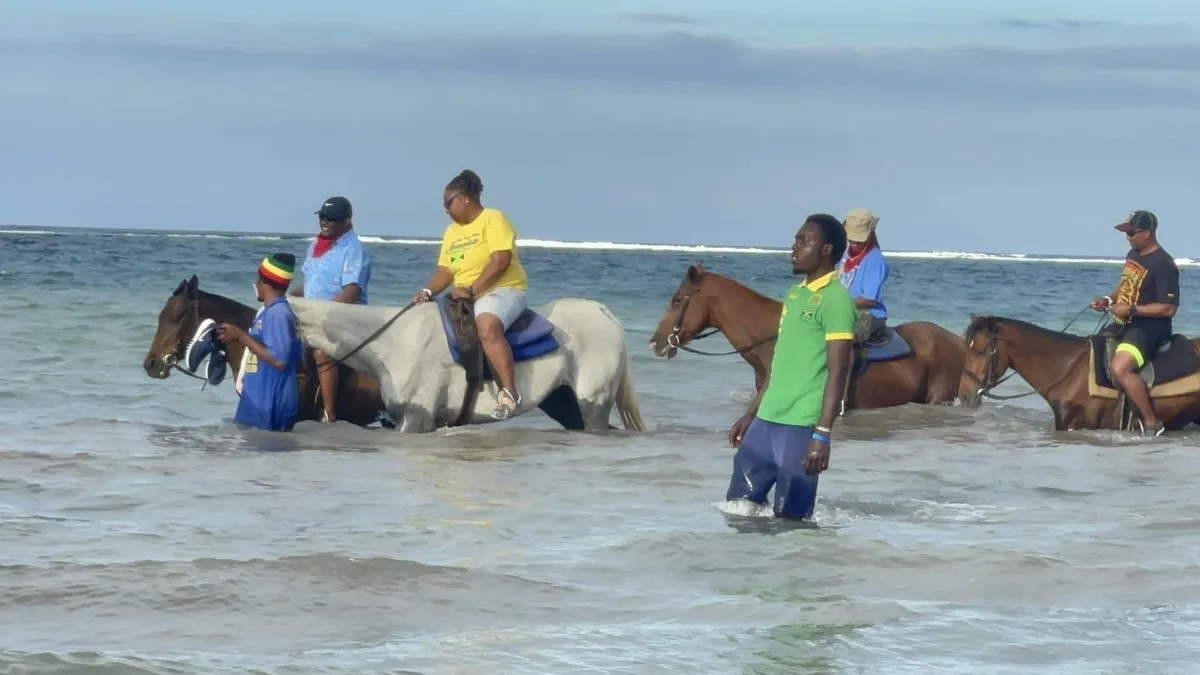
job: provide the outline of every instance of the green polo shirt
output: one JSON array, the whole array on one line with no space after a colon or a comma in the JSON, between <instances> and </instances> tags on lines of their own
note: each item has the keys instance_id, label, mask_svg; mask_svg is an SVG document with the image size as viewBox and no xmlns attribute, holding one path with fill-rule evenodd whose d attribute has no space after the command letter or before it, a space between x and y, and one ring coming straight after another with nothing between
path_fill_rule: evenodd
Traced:
<instances>
[{"instance_id":1,"label":"green polo shirt","mask_svg":"<svg viewBox=\"0 0 1200 675\"><path fill-rule=\"evenodd\" d=\"M778 336L771 366L771 378L756 416L768 422L796 426L815 426L819 420L824 390L828 377L826 342L836 340L852 340L859 312L844 285L837 282L836 271L809 283L805 282L790 288L783 302Z\"/></svg>"}]
</instances>

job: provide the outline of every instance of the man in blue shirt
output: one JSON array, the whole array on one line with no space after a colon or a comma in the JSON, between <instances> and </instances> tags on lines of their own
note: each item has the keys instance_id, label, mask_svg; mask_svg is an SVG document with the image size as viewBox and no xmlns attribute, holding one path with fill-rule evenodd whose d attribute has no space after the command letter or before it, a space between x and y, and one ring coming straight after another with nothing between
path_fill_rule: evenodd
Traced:
<instances>
[{"instance_id":1,"label":"man in blue shirt","mask_svg":"<svg viewBox=\"0 0 1200 675\"><path fill-rule=\"evenodd\" d=\"M351 203L345 197L330 197L317 212L321 232L309 247L302 268L304 278L291 295L350 304L367 304L369 282L371 274L371 261L353 227ZM324 422L336 422L336 406L338 386L338 371L327 355L317 350L313 350L324 411Z\"/></svg>"},{"instance_id":2,"label":"man in blue shirt","mask_svg":"<svg viewBox=\"0 0 1200 675\"><path fill-rule=\"evenodd\" d=\"M859 313L859 319L855 332L855 344L872 342L881 338L886 326L887 310L883 300L883 288L889 274L888 265L879 245L876 233L879 218L866 209L856 208L848 213L843 223L848 243L847 251L842 260L838 278L854 300Z\"/></svg>"},{"instance_id":3,"label":"man in blue shirt","mask_svg":"<svg viewBox=\"0 0 1200 675\"><path fill-rule=\"evenodd\" d=\"M286 292L293 276L295 256L285 253L277 253L261 261L255 286L257 298L265 307L255 319L248 332L232 324L222 324L218 330L218 338L226 344L241 343L249 353L244 366L241 396L234 418L235 424L271 431L291 431L298 417L298 400L296 366L301 361L303 348L298 336L295 317L286 298Z\"/></svg>"}]
</instances>

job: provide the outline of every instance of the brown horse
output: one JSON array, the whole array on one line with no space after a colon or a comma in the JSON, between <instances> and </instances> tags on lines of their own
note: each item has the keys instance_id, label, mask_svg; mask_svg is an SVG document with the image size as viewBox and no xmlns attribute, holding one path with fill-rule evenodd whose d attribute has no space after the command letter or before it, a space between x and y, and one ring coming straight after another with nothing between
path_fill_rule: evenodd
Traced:
<instances>
[{"instance_id":1,"label":"brown horse","mask_svg":"<svg viewBox=\"0 0 1200 675\"><path fill-rule=\"evenodd\" d=\"M754 369L756 390L760 389L769 371L782 310L781 302L758 293L734 280L706 270L701 266L690 266L683 280L672 296L667 309L650 341L651 348L659 356L673 358L679 349L704 354L686 346L690 341L721 332L735 349L732 353L741 355ZM909 347L909 351L893 349L889 358L884 351L857 357L845 403L846 410L890 407L909 403L949 404L955 401L962 377L965 352L963 339L939 326L928 322L913 322L896 326L895 331Z\"/></svg>"},{"instance_id":2,"label":"brown horse","mask_svg":"<svg viewBox=\"0 0 1200 675\"><path fill-rule=\"evenodd\" d=\"M1049 403L1054 415L1056 430L1090 429L1125 430L1132 427L1131 411L1136 416L1136 408L1127 405L1107 372L1108 351L1104 336L1084 337L1043 328L1023 321L1001 317L973 315L965 336L967 347L965 374L974 384L969 390L965 385L962 398L965 404L975 407L984 396L1002 400L1038 393ZM1149 372L1156 381L1149 390L1156 414L1168 429L1177 430L1200 420L1200 342L1177 336L1151 359L1152 368L1143 369L1143 379ZM1010 369L1023 378L1033 390L1016 396L995 396L988 393L999 384Z\"/></svg>"},{"instance_id":3,"label":"brown horse","mask_svg":"<svg viewBox=\"0 0 1200 675\"><path fill-rule=\"evenodd\" d=\"M197 277L193 275L189 280L181 281L160 312L157 330L143 365L148 377L165 380L183 359L184 351L203 319L208 318L218 323L230 323L248 331L257 310L227 298L199 290ZM386 426L390 424L383 414L384 407L378 384L368 376L340 365L339 390L336 412L338 418L359 426L367 426L377 421ZM298 368L297 381L299 400L298 419L319 421L324 408L317 404L319 395L315 368L310 349L305 349L304 367ZM232 379L236 379L245 348L239 344L227 346Z\"/></svg>"}]
</instances>

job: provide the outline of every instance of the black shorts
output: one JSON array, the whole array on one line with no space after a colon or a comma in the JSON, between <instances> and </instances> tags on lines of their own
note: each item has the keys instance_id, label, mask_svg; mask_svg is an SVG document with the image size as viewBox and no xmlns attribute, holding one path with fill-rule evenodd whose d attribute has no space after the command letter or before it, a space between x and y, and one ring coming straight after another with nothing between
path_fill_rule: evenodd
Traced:
<instances>
[{"instance_id":1,"label":"black shorts","mask_svg":"<svg viewBox=\"0 0 1200 675\"><path fill-rule=\"evenodd\" d=\"M1171 338L1172 328L1170 324L1135 322L1124 327L1116 349L1118 353L1124 351L1131 354L1135 359L1139 368L1144 367L1146 363L1152 361L1159 348Z\"/></svg>"}]
</instances>

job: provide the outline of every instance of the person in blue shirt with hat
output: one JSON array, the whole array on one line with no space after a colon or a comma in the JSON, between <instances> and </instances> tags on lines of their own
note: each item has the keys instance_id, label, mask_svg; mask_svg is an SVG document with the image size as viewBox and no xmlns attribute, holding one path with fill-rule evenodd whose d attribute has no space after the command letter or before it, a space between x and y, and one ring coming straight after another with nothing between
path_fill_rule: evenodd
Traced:
<instances>
[{"instance_id":1,"label":"person in blue shirt with hat","mask_svg":"<svg viewBox=\"0 0 1200 675\"><path fill-rule=\"evenodd\" d=\"M303 279L292 292L294 296L351 304L368 304L368 287L371 275L371 260L353 227L351 202L344 197L337 196L327 199L317 212L320 232L309 247L302 268ZM328 356L315 348L313 354L318 373L319 388L323 404L323 422L336 422L336 406L338 386L338 370Z\"/></svg>"},{"instance_id":2,"label":"person in blue shirt with hat","mask_svg":"<svg viewBox=\"0 0 1200 675\"><path fill-rule=\"evenodd\" d=\"M203 376L210 384L218 384L223 380L226 369L228 346L241 344L247 352L241 371L242 387L233 422L237 425L271 431L291 431L298 418L297 367L303 356L303 347L298 335L295 316L285 296L293 276L295 257L287 253L276 253L264 259L260 264L254 285L257 299L264 306L254 319L248 331L229 323L218 325L211 319L205 319L198 328L196 335L187 348L185 362L188 371L196 373L207 358L208 363Z\"/></svg>"}]
</instances>

